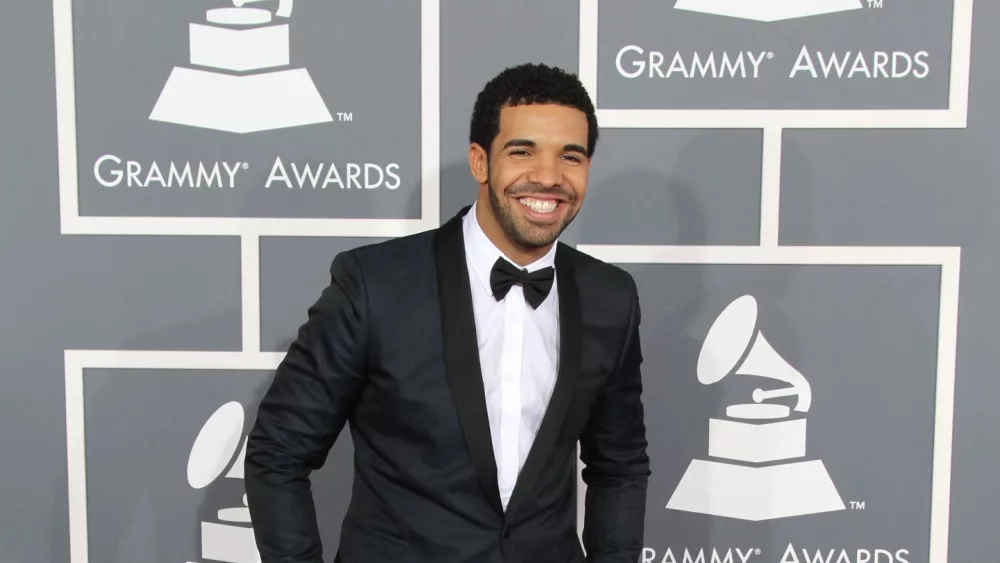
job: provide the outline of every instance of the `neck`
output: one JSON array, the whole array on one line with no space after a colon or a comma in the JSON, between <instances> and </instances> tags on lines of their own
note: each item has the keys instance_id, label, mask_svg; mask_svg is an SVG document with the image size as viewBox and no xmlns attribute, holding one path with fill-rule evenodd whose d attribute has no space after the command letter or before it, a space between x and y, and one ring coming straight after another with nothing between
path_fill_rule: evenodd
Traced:
<instances>
[{"instance_id":1,"label":"neck","mask_svg":"<svg viewBox=\"0 0 1000 563\"><path fill-rule=\"evenodd\" d=\"M552 248L552 244L542 247L536 247L526 248L516 244L508 239L498 221L488 206L488 202L479 201L475 208L476 218L482 230L488 239L517 265L523 267L541 258Z\"/></svg>"}]
</instances>

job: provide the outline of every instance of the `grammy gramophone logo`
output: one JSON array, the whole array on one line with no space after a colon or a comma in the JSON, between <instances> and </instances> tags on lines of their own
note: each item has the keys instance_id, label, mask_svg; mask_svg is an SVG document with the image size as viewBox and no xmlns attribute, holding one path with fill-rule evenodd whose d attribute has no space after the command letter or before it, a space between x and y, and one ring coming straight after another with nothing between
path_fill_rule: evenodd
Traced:
<instances>
[{"instance_id":1,"label":"grammy gramophone logo","mask_svg":"<svg viewBox=\"0 0 1000 563\"><path fill-rule=\"evenodd\" d=\"M245 6L262 0L232 0L233 6L206 10L206 23L189 23L189 66L176 66L170 74L149 116L151 120L236 133L244 133L306 125L332 121L331 116L307 69L302 67L291 67L289 24L273 20L291 18L293 0L279 0L276 11Z\"/></svg>"},{"instance_id":2,"label":"grammy gramophone logo","mask_svg":"<svg viewBox=\"0 0 1000 563\"><path fill-rule=\"evenodd\" d=\"M782 381L787 387L770 390L758 388L752 393L752 403L730 405L726 409L726 417L709 419L708 459L693 459L665 507L669 509L755 521L842 510L845 506L821 459L808 459L806 444L806 419L802 416L810 410L812 395L810 385L804 376L778 354L757 328L758 305L752 296L744 295L731 302L719 315L710 328L701 349L697 364L697 380L704 385L715 384L728 377L756 376ZM783 397L795 397L794 407L765 401Z\"/></svg>"},{"instance_id":3,"label":"grammy gramophone logo","mask_svg":"<svg viewBox=\"0 0 1000 563\"><path fill-rule=\"evenodd\" d=\"M244 434L244 409L239 402L228 402L220 407L207 419L194 442L189 455L187 470L187 478L190 486L196 489L202 489L212 484L225 472L225 478L242 479L247 440ZM245 493L242 498L242 506L225 507L217 511L214 519L200 522L201 557L205 560L232 563L262 563L257 549Z\"/></svg>"},{"instance_id":4,"label":"grammy gramophone logo","mask_svg":"<svg viewBox=\"0 0 1000 563\"><path fill-rule=\"evenodd\" d=\"M862 8L861 0L676 0L675 9L730 17L768 22L854 10Z\"/></svg>"}]
</instances>

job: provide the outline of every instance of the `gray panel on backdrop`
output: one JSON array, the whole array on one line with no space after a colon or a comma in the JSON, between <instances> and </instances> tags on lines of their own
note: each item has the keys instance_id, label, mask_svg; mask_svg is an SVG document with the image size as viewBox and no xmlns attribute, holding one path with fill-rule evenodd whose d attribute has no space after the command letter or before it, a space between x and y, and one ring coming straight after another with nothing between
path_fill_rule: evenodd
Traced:
<instances>
[{"instance_id":1,"label":"gray panel on backdrop","mask_svg":"<svg viewBox=\"0 0 1000 563\"><path fill-rule=\"evenodd\" d=\"M159 5L118 0L100 3L100 10L85 0L76 0L74 10L79 199L81 216L142 216L322 218L420 218L420 30L420 2L369 0L362 2L297 2L289 19L274 16L273 26L234 31L207 17L205 1L187 0ZM121 21L142 22L123 26Z\"/></svg>"},{"instance_id":2,"label":"gray panel on backdrop","mask_svg":"<svg viewBox=\"0 0 1000 563\"><path fill-rule=\"evenodd\" d=\"M885 1L883 9L869 8L866 0L842 0L727 2L717 0L614 0L599 3L598 106L603 109L947 109L951 51L952 1L927 0ZM754 18L782 15L788 5L797 6L801 17L766 22ZM832 5L858 8L811 17ZM689 6L687 10L675 9L674 4ZM720 7L740 7L734 13ZM741 18L726 14L741 13Z\"/></svg>"},{"instance_id":3,"label":"gray panel on backdrop","mask_svg":"<svg viewBox=\"0 0 1000 563\"><path fill-rule=\"evenodd\" d=\"M979 128L972 130L926 130L919 136L906 135L899 131L808 130L786 132L783 145L781 211L781 243L793 245L890 245L907 246L953 244L964 245L963 252L976 251L975 246L994 227L1000 196L995 183L978 180L994 166L994 152L984 141L998 128L998 120L984 121L971 117ZM958 158L943 153L942 147L958 142L960 137L976 139Z\"/></svg>"},{"instance_id":4,"label":"gray panel on backdrop","mask_svg":"<svg viewBox=\"0 0 1000 563\"><path fill-rule=\"evenodd\" d=\"M681 562L684 551L723 554L764 554L753 561L813 561L819 552L821 561L835 561L845 549L853 562L914 563L927 560L934 428L940 268L903 266L699 265L629 265L639 287L643 310L644 394L653 478L648 493L645 561L660 561L670 552ZM756 418L728 414L729 405L761 407L752 400L754 389L781 390L795 386L797 381L779 379L788 365L803 375L812 396L808 411ZM715 319L744 294L757 302L752 332L735 332L757 340L732 339L733 329L725 326L704 359L699 356ZM783 449L805 447L776 460L761 458L746 463L727 460L726 449L753 450L756 446ZM697 482L701 460L755 467L746 472ZM754 474L774 465L788 468L779 480L757 483ZM788 419L806 420L802 436L774 424ZM743 427L729 428L710 438L710 417ZM786 462L821 461L820 476ZM717 381L702 381L706 361L724 377ZM763 402L795 407L795 395ZM708 495L711 507L704 511L691 496ZM858 550L867 550L869 559L856 559ZM695 484L683 491L682 476ZM754 502L760 487L767 496ZM726 444L731 434L742 442ZM875 558L877 549L892 553Z\"/></svg>"}]
</instances>

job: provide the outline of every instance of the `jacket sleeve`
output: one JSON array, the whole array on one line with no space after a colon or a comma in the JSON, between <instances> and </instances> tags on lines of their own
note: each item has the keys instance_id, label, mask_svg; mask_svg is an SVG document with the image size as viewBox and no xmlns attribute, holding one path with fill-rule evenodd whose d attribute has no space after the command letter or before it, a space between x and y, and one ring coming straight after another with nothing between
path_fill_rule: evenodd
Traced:
<instances>
[{"instance_id":1,"label":"jacket sleeve","mask_svg":"<svg viewBox=\"0 0 1000 563\"><path fill-rule=\"evenodd\" d=\"M634 281L629 275L630 309L624 344L617 368L596 401L587 425L580 438L583 481L586 485L583 543L589 563L634 563L639 560L643 547L647 482L650 474L643 406L641 399L642 386L640 365L642 361L639 331L641 313Z\"/></svg>"},{"instance_id":2,"label":"jacket sleeve","mask_svg":"<svg viewBox=\"0 0 1000 563\"><path fill-rule=\"evenodd\" d=\"M322 551L309 475L324 465L328 453L341 432L365 381L368 326L367 297L360 265L351 252L336 255L331 266L331 282L308 311L308 316L275 373L273 380L261 402L246 447L244 474L248 506L262 563L322 563Z\"/></svg>"}]
</instances>

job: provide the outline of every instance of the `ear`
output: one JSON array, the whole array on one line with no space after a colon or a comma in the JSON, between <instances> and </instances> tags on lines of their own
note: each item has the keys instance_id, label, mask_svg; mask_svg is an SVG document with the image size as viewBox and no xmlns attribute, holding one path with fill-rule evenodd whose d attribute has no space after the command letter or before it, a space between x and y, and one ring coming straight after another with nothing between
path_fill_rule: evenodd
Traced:
<instances>
[{"instance_id":1,"label":"ear","mask_svg":"<svg viewBox=\"0 0 1000 563\"><path fill-rule=\"evenodd\" d=\"M469 149L469 163L471 175L481 185L488 183L488 175L489 171L488 160L488 156L485 150L477 143L471 143Z\"/></svg>"}]
</instances>

